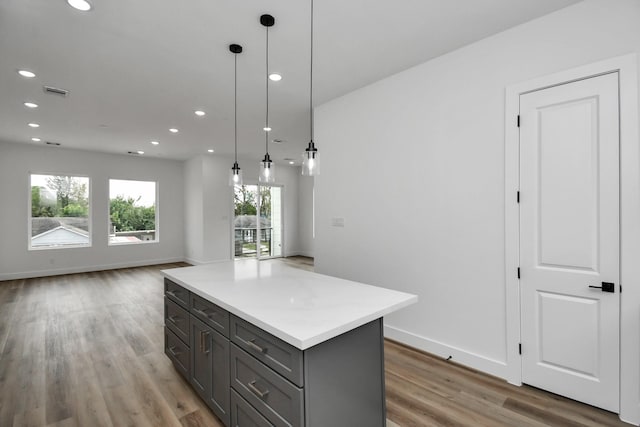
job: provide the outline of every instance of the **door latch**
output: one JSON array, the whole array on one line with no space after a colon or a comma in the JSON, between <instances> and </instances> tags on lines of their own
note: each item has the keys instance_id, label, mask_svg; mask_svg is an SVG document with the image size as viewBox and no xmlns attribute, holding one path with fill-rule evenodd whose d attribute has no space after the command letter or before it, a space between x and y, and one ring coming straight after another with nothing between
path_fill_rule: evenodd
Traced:
<instances>
[{"instance_id":1,"label":"door latch","mask_svg":"<svg viewBox=\"0 0 640 427\"><path fill-rule=\"evenodd\" d=\"M615 293L615 284L611 282L602 282L602 286L597 286L589 285L589 288L601 289L602 292Z\"/></svg>"}]
</instances>

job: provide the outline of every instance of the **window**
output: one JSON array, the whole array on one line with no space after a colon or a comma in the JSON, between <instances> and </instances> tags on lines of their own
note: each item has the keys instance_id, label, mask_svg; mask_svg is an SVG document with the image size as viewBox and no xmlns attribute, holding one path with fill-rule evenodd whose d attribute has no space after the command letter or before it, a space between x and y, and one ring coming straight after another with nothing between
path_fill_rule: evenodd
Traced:
<instances>
[{"instance_id":1,"label":"window","mask_svg":"<svg viewBox=\"0 0 640 427\"><path fill-rule=\"evenodd\" d=\"M109 191L110 203L109 244L135 244L147 242L154 242L158 241L156 199L156 182L150 181L142 181L109 179Z\"/></svg>"},{"instance_id":2,"label":"window","mask_svg":"<svg viewBox=\"0 0 640 427\"><path fill-rule=\"evenodd\" d=\"M75 176L30 174L30 196L31 218L29 222L29 249L36 249L80 247L91 246L91 238L89 214L90 207L89 188L89 178Z\"/></svg>"}]
</instances>

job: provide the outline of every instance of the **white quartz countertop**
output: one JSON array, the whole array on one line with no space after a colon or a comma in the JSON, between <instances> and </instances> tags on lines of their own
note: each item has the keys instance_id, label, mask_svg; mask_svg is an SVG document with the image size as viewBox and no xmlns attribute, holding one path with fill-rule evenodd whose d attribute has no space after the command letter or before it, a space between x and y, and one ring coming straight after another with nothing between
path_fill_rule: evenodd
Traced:
<instances>
[{"instance_id":1,"label":"white quartz countertop","mask_svg":"<svg viewBox=\"0 0 640 427\"><path fill-rule=\"evenodd\" d=\"M303 350L342 334L399 309L416 302L418 296L310 272L275 261L239 260L204 265L163 270L164 276L202 297L294 346Z\"/></svg>"}]
</instances>

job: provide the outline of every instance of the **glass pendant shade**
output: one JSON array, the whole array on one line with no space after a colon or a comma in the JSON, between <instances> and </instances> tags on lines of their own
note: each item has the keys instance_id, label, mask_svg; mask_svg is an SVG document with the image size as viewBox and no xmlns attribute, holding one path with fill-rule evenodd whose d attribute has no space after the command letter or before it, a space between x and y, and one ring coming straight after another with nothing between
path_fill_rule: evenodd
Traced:
<instances>
[{"instance_id":1,"label":"glass pendant shade","mask_svg":"<svg viewBox=\"0 0 640 427\"><path fill-rule=\"evenodd\" d=\"M260 166L259 183L275 183L274 168L274 164L267 153L262 161L261 160Z\"/></svg>"},{"instance_id":2,"label":"glass pendant shade","mask_svg":"<svg viewBox=\"0 0 640 427\"><path fill-rule=\"evenodd\" d=\"M229 177L229 185L232 186L240 186L243 184L243 180L242 171L239 166L237 162L235 162L233 166L230 170Z\"/></svg>"},{"instance_id":3,"label":"glass pendant shade","mask_svg":"<svg viewBox=\"0 0 640 427\"><path fill-rule=\"evenodd\" d=\"M320 168L320 160L318 151L315 147L313 141L309 141L309 145L303 154L302 169L302 175L307 176L314 176L319 174Z\"/></svg>"}]
</instances>

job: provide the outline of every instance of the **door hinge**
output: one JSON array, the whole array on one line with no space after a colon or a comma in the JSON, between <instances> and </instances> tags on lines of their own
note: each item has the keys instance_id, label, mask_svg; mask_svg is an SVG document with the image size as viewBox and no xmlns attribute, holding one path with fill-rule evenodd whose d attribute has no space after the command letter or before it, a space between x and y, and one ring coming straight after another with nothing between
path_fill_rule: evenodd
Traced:
<instances>
[{"instance_id":1,"label":"door hinge","mask_svg":"<svg viewBox=\"0 0 640 427\"><path fill-rule=\"evenodd\" d=\"M522 345L520 342L518 346L519 348L519 353L521 356L522 352Z\"/></svg>"},{"instance_id":2,"label":"door hinge","mask_svg":"<svg viewBox=\"0 0 640 427\"><path fill-rule=\"evenodd\" d=\"M622 286L620 283L619 288L619 292L622 293Z\"/></svg>"},{"instance_id":3,"label":"door hinge","mask_svg":"<svg viewBox=\"0 0 640 427\"><path fill-rule=\"evenodd\" d=\"M520 191L517 191L517 203L520 203Z\"/></svg>"},{"instance_id":4,"label":"door hinge","mask_svg":"<svg viewBox=\"0 0 640 427\"><path fill-rule=\"evenodd\" d=\"M520 267L518 267L517 270L517 278L519 279L521 278Z\"/></svg>"},{"instance_id":5,"label":"door hinge","mask_svg":"<svg viewBox=\"0 0 640 427\"><path fill-rule=\"evenodd\" d=\"M517 115L517 127L520 127L520 115Z\"/></svg>"}]
</instances>

